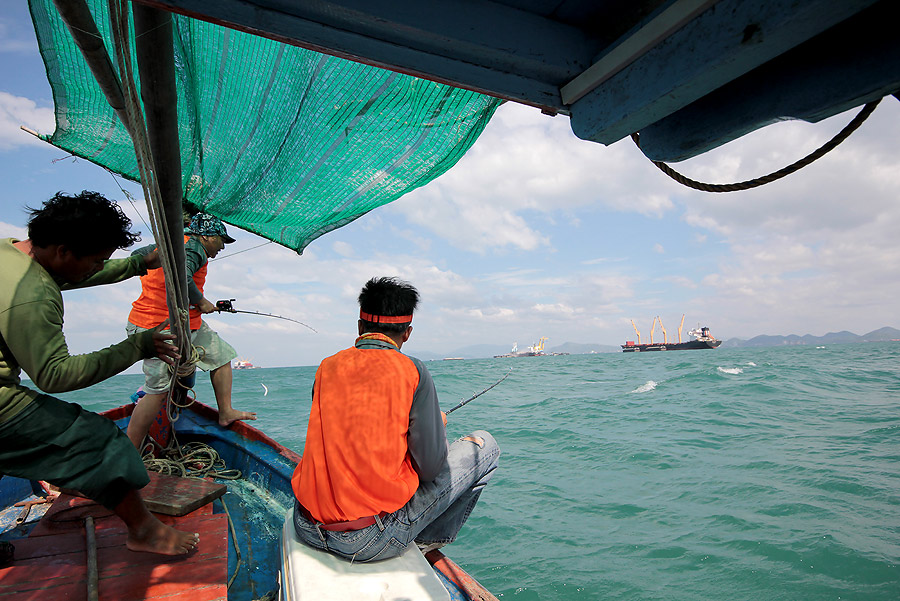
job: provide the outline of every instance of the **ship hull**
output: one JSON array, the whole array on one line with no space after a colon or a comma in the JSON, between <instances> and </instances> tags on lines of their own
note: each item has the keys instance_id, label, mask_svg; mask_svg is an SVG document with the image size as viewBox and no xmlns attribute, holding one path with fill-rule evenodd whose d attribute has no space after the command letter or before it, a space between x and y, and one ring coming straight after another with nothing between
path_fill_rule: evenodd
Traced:
<instances>
[{"instance_id":1,"label":"ship hull","mask_svg":"<svg viewBox=\"0 0 900 601\"><path fill-rule=\"evenodd\" d=\"M666 343L641 344L633 345L621 345L623 352L639 352L660 351L683 350L714 349L721 345L722 340L714 340L706 341L694 340L687 342L666 344Z\"/></svg>"}]
</instances>

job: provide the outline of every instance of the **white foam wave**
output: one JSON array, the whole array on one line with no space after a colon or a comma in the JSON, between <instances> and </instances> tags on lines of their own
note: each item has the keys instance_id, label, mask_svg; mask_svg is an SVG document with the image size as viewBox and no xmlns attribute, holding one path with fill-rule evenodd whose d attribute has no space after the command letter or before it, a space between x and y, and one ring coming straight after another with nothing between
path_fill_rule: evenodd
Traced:
<instances>
[{"instance_id":1,"label":"white foam wave","mask_svg":"<svg viewBox=\"0 0 900 601\"><path fill-rule=\"evenodd\" d=\"M743 368L729 368L717 367L717 370L721 373L723 373L735 375L743 373Z\"/></svg>"},{"instance_id":2,"label":"white foam wave","mask_svg":"<svg viewBox=\"0 0 900 601\"><path fill-rule=\"evenodd\" d=\"M753 362L748 362L746 366L755 367L758 366Z\"/></svg>"},{"instance_id":3,"label":"white foam wave","mask_svg":"<svg viewBox=\"0 0 900 601\"><path fill-rule=\"evenodd\" d=\"M630 393L643 393L648 392L653 390L658 386L657 382L650 380L645 383L634 390Z\"/></svg>"}]
</instances>

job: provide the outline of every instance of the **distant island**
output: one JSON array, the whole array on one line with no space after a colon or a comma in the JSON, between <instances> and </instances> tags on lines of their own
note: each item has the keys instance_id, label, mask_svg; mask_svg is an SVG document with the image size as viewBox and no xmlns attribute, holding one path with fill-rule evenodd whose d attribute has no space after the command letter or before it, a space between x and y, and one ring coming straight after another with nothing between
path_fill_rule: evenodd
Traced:
<instances>
[{"instance_id":1,"label":"distant island","mask_svg":"<svg viewBox=\"0 0 900 601\"><path fill-rule=\"evenodd\" d=\"M725 340L720 348L791 346L811 345L816 346L854 343L900 341L900 330L890 327L884 327L859 336L849 331L831 332L822 336L802 335L762 335L746 340L735 338ZM508 346L479 344L453 350L444 355L440 355L426 351L417 352L411 349L409 353L423 360L438 360L446 358L463 359L489 358L509 351ZM568 342L545 350L549 353L587 354L621 352L622 348L618 345L588 344Z\"/></svg>"}]
</instances>

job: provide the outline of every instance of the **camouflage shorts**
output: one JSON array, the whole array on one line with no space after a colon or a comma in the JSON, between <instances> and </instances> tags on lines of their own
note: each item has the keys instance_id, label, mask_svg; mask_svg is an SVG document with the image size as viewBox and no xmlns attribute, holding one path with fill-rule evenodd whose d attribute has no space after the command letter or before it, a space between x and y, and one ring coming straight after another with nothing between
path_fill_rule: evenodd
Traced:
<instances>
[{"instance_id":1,"label":"camouflage shorts","mask_svg":"<svg viewBox=\"0 0 900 601\"><path fill-rule=\"evenodd\" d=\"M231 362L238 355L233 347L224 340L203 321L200 328L192 332L191 336L192 344L197 350L200 357L197 367L208 372ZM149 394L158 394L168 391L170 375L167 364L157 358L144 359L143 366L143 371L145 375L144 391ZM128 322L126 331L129 335L146 330Z\"/></svg>"}]
</instances>

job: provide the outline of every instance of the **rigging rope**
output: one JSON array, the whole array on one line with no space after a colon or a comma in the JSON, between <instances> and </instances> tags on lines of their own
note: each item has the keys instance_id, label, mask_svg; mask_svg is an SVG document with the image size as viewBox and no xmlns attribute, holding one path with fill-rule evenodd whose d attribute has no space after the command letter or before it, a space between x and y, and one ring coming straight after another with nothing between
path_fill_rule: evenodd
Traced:
<instances>
[{"instance_id":1,"label":"rigging rope","mask_svg":"<svg viewBox=\"0 0 900 601\"><path fill-rule=\"evenodd\" d=\"M125 113L128 121L125 125L131 136L154 237L159 247L159 255L166 283L167 302L171 313L179 318L169 325L176 336L176 343L180 349L190 349L190 338L187 324L186 289L186 283L175 275L177 268L172 250L170 234L165 216L164 204L158 181L141 104L135 81L129 49L129 0L110 0L109 5L116 60L119 71L120 83L125 101ZM179 374L182 363L189 364L189 360L176 360L175 372ZM174 376L169 389L174 388Z\"/></svg>"},{"instance_id":2,"label":"rigging rope","mask_svg":"<svg viewBox=\"0 0 900 601\"><path fill-rule=\"evenodd\" d=\"M174 400L176 385L182 385L180 380L193 374L200 356L198 349L191 345L188 310L186 304L186 281L175 274L184 270L176 264L171 235L165 215L165 207L155 170L156 169L138 90L135 82L130 53L129 32L129 2L125 0L110 0L109 4L115 54L120 76L120 85L125 102L126 127L131 135L152 231L158 247L158 252L166 284L166 299L171 317L169 327L176 337L176 343L184 356L168 366L170 375L166 405L168 414L173 424L178 418Z\"/></svg>"},{"instance_id":3,"label":"rigging rope","mask_svg":"<svg viewBox=\"0 0 900 601\"><path fill-rule=\"evenodd\" d=\"M691 179L676 171L665 163L651 160L652 163L667 175L676 181L688 187L702 191L719 193L723 192L740 191L755 188L782 178L810 164L835 148L854 132L872 113L881 100L881 99L866 104L853 120L828 142L805 157L788 166L764 176L740 182L729 184L710 184ZM640 148L640 132L634 132L631 137L635 144Z\"/></svg>"}]
</instances>

